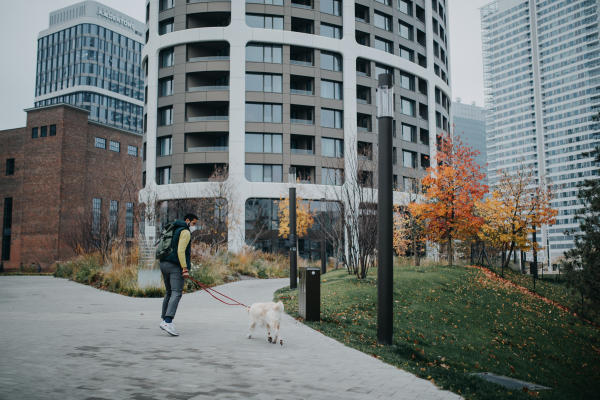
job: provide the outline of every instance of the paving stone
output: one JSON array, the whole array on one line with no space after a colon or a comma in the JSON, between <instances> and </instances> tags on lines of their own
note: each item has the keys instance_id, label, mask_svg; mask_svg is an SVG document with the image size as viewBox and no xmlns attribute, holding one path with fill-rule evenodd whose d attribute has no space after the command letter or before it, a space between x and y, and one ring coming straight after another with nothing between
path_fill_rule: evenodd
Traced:
<instances>
[{"instance_id":1,"label":"paving stone","mask_svg":"<svg viewBox=\"0 0 600 400\"><path fill-rule=\"evenodd\" d=\"M284 346L268 344L266 329L257 329L251 341L246 338L249 320L245 308L223 305L204 292L183 295L175 321L180 337L172 337L158 328L162 299L131 298L51 277L39 278L0 276L0 320L11 322L0 324L0 399L126 399L149 400L251 399L280 400L328 399L365 400L381 398L454 400L462 397L439 389L430 382L343 345L305 326L286 315L281 326ZM289 279L275 280L245 280L221 286L218 290L246 304L271 301L275 290L288 284Z\"/></svg>"}]
</instances>

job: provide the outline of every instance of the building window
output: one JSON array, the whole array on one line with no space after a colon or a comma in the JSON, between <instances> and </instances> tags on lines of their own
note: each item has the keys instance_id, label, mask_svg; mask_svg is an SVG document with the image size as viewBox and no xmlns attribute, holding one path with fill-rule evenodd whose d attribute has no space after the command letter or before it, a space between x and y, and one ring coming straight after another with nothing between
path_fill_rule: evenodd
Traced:
<instances>
[{"instance_id":1,"label":"building window","mask_svg":"<svg viewBox=\"0 0 600 400\"><path fill-rule=\"evenodd\" d=\"M249 27L253 28L272 29L279 30L283 30L283 23L284 19L283 16L279 16L256 14L246 14L246 23Z\"/></svg>"},{"instance_id":2,"label":"building window","mask_svg":"<svg viewBox=\"0 0 600 400\"><path fill-rule=\"evenodd\" d=\"M109 143L109 150L112 151L116 152L120 152L120 144L119 142L111 141Z\"/></svg>"},{"instance_id":3,"label":"building window","mask_svg":"<svg viewBox=\"0 0 600 400\"><path fill-rule=\"evenodd\" d=\"M251 103L246 103L246 122L263 122L282 123L282 104L273 104Z\"/></svg>"},{"instance_id":4,"label":"building window","mask_svg":"<svg viewBox=\"0 0 600 400\"><path fill-rule=\"evenodd\" d=\"M126 205L126 230L125 235L126 233L126 238L133 238L134 230L133 220L134 216L134 203L130 202L127 202Z\"/></svg>"},{"instance_id":5,"label":"building window","mask_svg":"<svg viewBox=\"0 0 600 400\"><path fill-rule=\"evenodd\" d=\"M56 136L56 125L50 125L50 131L49 136Z\"/></svg>"},{"instance_id":6,"label":"building window","mask_svg":"<svg viewBox=\"0 0 600 400\"><path fill-rule=\"evenodd\" d=\"M321 68L323 69L335 71L342 71L342 59L341 55L326 52L322 51L321 54Z\"/></svg>"},{"instance_id":7,"label":"building window","mask_svg":"<svg viewBox=\"0 0 600 400\"><path fill-rule=\"evenodd\" d=\"M401 113L409 116L415 116L415 102L411 100L405 98L401 98Z\"/></svg>"},{"instance_id":8,"label":"building window","mask_svg":"<svg viewBox=\"0 0 600 400\"><path fill-rule=\"evenodd\" d=\"M162 50L160 53L159 59L160 63L159 68L163 68L175 65L174 64L174 49L172 48L167 48L169 49Z\"/></svg>"},{"instance_id":9,"label":"building window","mask_svg":"<svg viewBox=\"0 0 600 400\"><path fill-rule=\"evenodd\" d=\"M321 80L321 97L324 98L340 100L342 99L342 84L339 82L325 80Z\"/></svg>"},{"instance_id":10,"label":"building window","mask_svg":"<svg viewBox=\"0 0 600 400\"><path fill-rule=\"evenodd\" d=\"M96 137L95 140L95 147L97 148L106 149L106 139Z\"/></svg>"},{"instance_id":11,"label":"building window","mask_svg":"<svg viewBox=\"0 0 600 400\"><path fill-rule=\"evenodd\" d=\"M40 133L40 137L47 137L47 126L42 126L41 129Z\"/></svg>"},{"instance_id":12,"label":"building window","mask_svg":"<svg viewBox=\"0 0 600 400\"><path fill-rule=\"evenodd\" d=\"M379 50L393 54L393 42L377 37L375 37L375 45L374 47Z\"/></svg>"},{"instance_id":13,"label":"building window","mask_svg":"<svg viewBox=\"0 0 600 400\"><path fill-rule=\"evenodd\" d=\"M100 226L101 222L101 199L97 198L93 198L92 211L92 228L93 234L98 235L99 233Z\"/></svg>"},{"instance_id":14,"label":"building window","mask_svg":"<svg viewBox=\"0 0 600 400\"><path fill-rule=\"evenodd\" d=\"M2 242L2 261L10 260L11 239L12 223L12 218L13 198L5 198L4 201L3 227Z\"/></svg>"},{"instance_id":15,"label":"building window","mask_svg":"<svg viewBox=\"0 0 600 400\"><path fill-rule=\"evenodd\" d=\"M246 164L245 169L245 176L248 181L253 182L282 182L283 178L283 172L282 165L273 165L251 164Z\"/></svg>"},{"instance_id":16,"label":"building window","mask_svg":"<svg viewBox=\"0 0 600 400\"><path fill-rule=\"evenodd\" d=\"M400 86L404 89L412 91L416 90L415 89L415 81L414 76L403 72L401 72L400 75Z\"/></svg>"},{"instance_id":17,"label":"building window","mask_svg":"<svg viewBox=\"0 0 600 400\"><path fill-rule=\"evenodd\" d=\"M321 142L322 156L327 157L331 157L342 158L344 153L344 143L342 139L322 138Z\"/></svg>"},{"instance_id":18,"label":"building window","mask_svg":"<svg viewBox=\"0 0 600 400\"><path fill-rule=\"evenodd\" d=\"M410 151L404 150L403 151L403 167L410 168L417 168L417 162L416 153Z\"/></svg>"},{"instance_id":19,"label":"building window","mask_svg":"<svg viewBox=\"0 0 600 400\"><path fill-rule=\"evenodd\" d=\"M330 14L338 16L341 16L342 5L342 1L338 0L321 0L320 5L320 11L324 13Z\"/></svg>"},{"instance_id":20,"label":"building window","mask_svg":"<svg viewBox=\"0 0 600 400\"><path fill-rule=\"evenodd\" d=\"M375 27L388 31L391 31L392 27L391 26L391 17L388 15L382 13L376 12L374 14L374 23Z\"/></svg>"},{"instance_id":21,"label":"building window","mask_svg":"<svg viewBox=\"0 0 600 400\"><path fill-rule=\"evenodd\" d=\"M157 185L160 185L171 184L171 167L165 167L163 168L158 168L157 170L156 177L156 181Z\"/></svg>"},{"instance_id":22,"label":"building window","mask_svg":"<svg viewBox=\"0 0 600 400\"><path fill-rule=\"evenodd\" d=\"M172 107L169 107L165 108L159 109L159 118L158 125L161 126L165 126L172 125L173 123L173 109Z\"/></svg>"},{"instance_id":23,"label":"building window","mask_svg":"<svg viewBox=\"0 0 600 400\"><path fill-rule=\"evenodd\" d=\"M342 111L326 109L321 109L321 126L323 127L341 129L342 127L343 114Z\"/></svg>"},{"instance_id":24,"label":"building window","mask_svg":"<svg viewBox=\"0 0 600 400\"><path fill-rule=\"evenodd\" d=\"M253 62L276 63L282 63L282 46L278 45L269 45L253 44L249 44L246 48L246 61Z\"/></svg>"},{"instance_id":25,"label":"building window","mask_svg":"<svg viewBox=\"0 0 600 400\"><path fill-rule=\"evenodd\" d=\"M30 137L34 138L38 138L38 129L39 128L36 127L32 128L32 136Z\"/></svg>"},{"instance_id":26,"label":"building window","mask_svg":"<svg viewBox=\"0 0 600 400\"><path fill-rule=\"evenodd\" d=\"M413 178L407 177L403 177L403 187L405 192L414 193L418 192L417 191L418 186L417 188L416 180Z\"/></svg>"},{"instance_id":27,"label":"building window","mask_svg":"<svg viewBox=\"0 0 600 400\"><path fill-rule=\"evenodd\" d=\"M398 7L399 11L407 15L412 16L413 12L412 11L412 2L407 0L399 0Z\"/></svg>"},{"instance_id":28,"label":"building window","mask_svg":"<svg viewBox=\"0 0 600 400\"><path fill-rule=\"evenodd\" d=\"M167 156L172 154L172 140L171 136L166 136L168 137L162 137L158 138L158 156Z\"/></svg>"},{"instance_id":29,"label":"building window","mask_svg":"<svg viewBox=\"0 0 600 400\"><path fill-rule=\"evenodd\" d=\"M390 6L390 0L374 0L380 3L385 5Z\"/></svg>"},{"instance_id":30,"label":"building window","mask_svg":"<svg viewBox=\"0 0 600 400\"><path fill-rule=\"evenodd\" d=\"M416 142L416 127L410 125L404 124L403 123L401 127L402 131L402 140L404 140L410 142Z\"/></svg>"},{"instance_id":31,"label":"building window","mask_svg":"<svg viewBox=\"0 0 600 400\"><path fill-rule=\"evenodd\" d=\"M245 151L252 153L282 153L282 135L280 134L245 133Z\"/></svg>"},{"instance_id":32,"label":"building window","mask_svg":"<svg viewBox=\"0 0 600 400\"><path fill-rule=\"evenodd\" d=\"M173 77L163 79L159 80L159 96L161 97L173 95Z\"/></svg>"},{"instance_id":33,"label":"building window","mask_svg":"<svg viewBox=\"0 0 600 400\"><path fill-rule=\"evenodd\" d=\"M408 40L413 40L413 28L412 26L401 21L399 21L398 30L398 35Z\"/></svg>"},{"instance_id":34,"label":"building window","mask_svg":"<svg viewBox=\"0 0 600 400\"><path fill-rule=\"evenodd\" d=\"M159 35L162 35L170 33L174 31L174 19L170 19L162 21L159 24Z\"/></svg>"},{"instance_id":35,"label":"building window","mask_svg":"<svg viewBox=\"0 0 600 400\"><path fill-rule=\"evenodd\" d=\"M7 159L6 164L6 175L14 175L15 167L15 160L14 158L12 159Z\"/></svg>"},{"instance_id":36,"label":"building window","mask_svg":"<svg viewBox=\"0 0 600 400\"><path fill-rule=\"evenodd\" d=\"M111 199L110 204L110 231L113 236L117 235L118 231L118 202L116 201L112 201Z\"/></svg>"},{"instance_id":37,"label":"building window","mask_svg":"<svg viewBox=\"0 0 600 400\"><path fill-rule=\"evenodd\" d=\"M322 184L327 185L338 185L336 186L342 185L342 169L326 168L322 168Z\"/></svg>"},{"instance_id":38,"label":"building window","mask_svg":"<svg viewBox=\"0 0 600 400\"><path fill-rule=\"evenodd\" d=\"M161 11L173 8L175 0L160 0L159 7L159 11Z\"/></svg>"},{"instance_id":39,"label":"building window","mask_svg":"<svg viewBox=\"0 0 600 400\"><path fill-rule=\"evenodd\" d=\"M267 92L282 93L282 75L260 74L250 73L246 73L246 91Z\"/></svg>"},{"instance_id":40,"label":"building window","mask_svg":"<svg viewBox=\"0 0 600 400\"><path fill-rule=\"evenodd\" d=\"M128 145L128 155L130 155L136 157L138 156L138 148L135 146Z\"/></svg>"},{"instance_id":41,"label":"building window","mask_svg":"<svg viewBox=\"0 0 600 400\"><path fill-rule=\"evenodd\" d=\"M321 29L320 27L321 36L329 37L332 38L337 39L341 39L342 37L342 31L341 27L324 23L321 23Z\"/></svg>"}]
</instances>

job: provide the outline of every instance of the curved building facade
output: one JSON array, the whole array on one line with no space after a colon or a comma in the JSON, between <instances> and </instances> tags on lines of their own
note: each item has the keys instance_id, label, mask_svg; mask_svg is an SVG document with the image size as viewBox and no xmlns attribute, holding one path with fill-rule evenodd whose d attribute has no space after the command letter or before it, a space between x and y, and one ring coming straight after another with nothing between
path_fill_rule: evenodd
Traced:
<instances>
[{"instance_id":1,"label":"curved building facade","mask_svg":"<svg viewBox=\"0 0 600 400\"><path fill-rule=\"evenodd\" d=\"M395 76L394 183L399 200L410 176L423 173L435 148L436 136L449 129L451 96L448 65L446 7L445 1L365 0L349 2L326 0L258 0L246 1L151 0L146 3L146 42L142 55L146 78L146 103L144 109L144 186L160 200L203 196L212 173L220 166L228 165L228 180L234 183L239 195L231 209L240 210L242 223L256 202L278 200L286 191L289 167L295 167L303 199L330 200L324 194L323 185L340 185L336 168L349 168L366 155L361 149L377 150L376 92L378 74L388 72ZM230 227L228 239L230 249L238 249L249 238ZM267 250L282 249L272 241L260 246Z\"/></svg>"},{"instance_id":2,"label":"curved building facade","mask_svg":"<svg viewBox=\"0 0 600 400\"><path fill-rule=\"evenodd\" d=\"M141 66L141 58L144 24L100 3L93 1L86 1L49 13L49 28L38 34L38 49L36 81L35 108L64 102L90 110L89 120L141 134L143 123L144 78Z\"/></svg>"}]
</instances>

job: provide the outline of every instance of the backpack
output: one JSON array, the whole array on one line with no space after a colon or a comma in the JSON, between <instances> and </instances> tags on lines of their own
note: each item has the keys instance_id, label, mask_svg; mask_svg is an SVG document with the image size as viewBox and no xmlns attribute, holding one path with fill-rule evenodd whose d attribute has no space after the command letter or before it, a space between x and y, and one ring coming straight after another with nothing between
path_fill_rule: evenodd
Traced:
<instances>
[{"instance_id":1,"label":"backpack","mask_svg":"<svg viewBox=\"0 0 600 400\"><path fill-rule=\"evenodd\" d=\"M164 228L157 244L156 253L156 259L161 260L165 258L170 255L172 251L172 247L173 237L176 230L173 223L169 223Z\"/></svg>"}]
</instances>

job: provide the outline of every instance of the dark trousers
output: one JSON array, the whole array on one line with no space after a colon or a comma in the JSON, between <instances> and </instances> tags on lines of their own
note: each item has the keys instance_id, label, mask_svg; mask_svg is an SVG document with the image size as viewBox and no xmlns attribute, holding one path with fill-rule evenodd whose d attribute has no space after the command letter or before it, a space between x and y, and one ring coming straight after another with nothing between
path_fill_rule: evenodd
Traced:
<instances>
[{"instance_id":1,"label":"dark trousers","mask_svg":"<svg viewBox=\"0 0 600 400\"><path fill-rule=\"evenodd\" d=\"M182 296L182 292L184 284L184 279L182 273L183 271L180 265L167 261L160 261L160 268L163 278L166 290L166 294L163 302L161 318L169 317L174 318L177 310L178 305Z\"/></svg>"}]
</instances>

